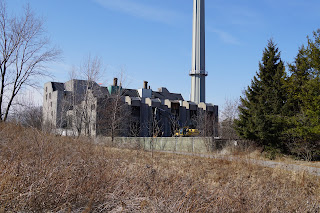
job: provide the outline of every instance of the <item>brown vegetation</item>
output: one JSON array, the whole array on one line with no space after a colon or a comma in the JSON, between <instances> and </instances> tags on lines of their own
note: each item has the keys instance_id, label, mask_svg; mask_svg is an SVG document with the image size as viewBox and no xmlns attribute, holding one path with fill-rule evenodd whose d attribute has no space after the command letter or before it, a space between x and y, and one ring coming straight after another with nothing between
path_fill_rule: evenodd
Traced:
<instances>
[{"instance_id":1,"label":"brown vegetation","mask_svg":"<svg viewBox=\"0 0 320 213\"><path fill-rule=\"evenodd\" d=\"M320 178L303 173L288 172L283 170L260 167L246 162L233 162L189 156L181 156L172 154L156 153L152 159L150 153L137 150L123 150L94 145L85 139L75 139L45 134L33 129L27 129L20 126L6 123L0 123L0 212L9 211L25 211L43 212L47 211L100 212L203 212L320 212Z\"/></svg>"}]
</instances>

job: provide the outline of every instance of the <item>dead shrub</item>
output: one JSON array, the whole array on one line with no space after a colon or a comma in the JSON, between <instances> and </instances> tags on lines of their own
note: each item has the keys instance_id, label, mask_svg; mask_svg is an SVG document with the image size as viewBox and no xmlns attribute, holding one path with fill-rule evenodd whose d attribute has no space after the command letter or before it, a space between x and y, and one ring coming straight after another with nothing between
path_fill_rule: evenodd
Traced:
<instances>
[{"instance_id":1,"label":"dead shrub","mask_svg":"<svg viewBox=\"0 0 320 213\"><path fill-rule=\"evenodd\" d=\"M61 212L168 212L319 212L320 194L319 177L312 176L305 173L286 172L280 169L266 168L251 164L247 161L231 162L224 160L160 153L155 153L153 158L147 153L141 151L138 158L135 150L122 150L94 144L89 140L77 139L46 134L34 129L27 129L17 125L0 122L0 211L25 212L44 212L48 211Z\"/></svg>"}]
</instances>

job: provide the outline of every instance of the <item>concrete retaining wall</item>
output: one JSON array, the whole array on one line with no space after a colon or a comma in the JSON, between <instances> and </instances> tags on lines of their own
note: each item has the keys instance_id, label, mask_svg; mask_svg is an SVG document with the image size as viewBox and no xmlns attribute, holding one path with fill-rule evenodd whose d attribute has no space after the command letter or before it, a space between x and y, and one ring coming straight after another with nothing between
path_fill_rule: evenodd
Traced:
<instances>
[{"instance_id":1,"label":"concrete retaining wall","mask_svg":"<svg viewBox=\"0 0 320 213\"><path fill-rule=\"evenodd\" d=\"M141 149L149 151L153 149L155 150L168 151L183 152L206 153L214 151L223 149L225 146L229 145L227 141L219 139L220 140L215 140L210 137L161 137L157 138L145 137L115 137L113 144L110 137L99 137L94 140L98 144L103 144L115 147L122 148L137 149Z\"/></svg>"}]
</instances>

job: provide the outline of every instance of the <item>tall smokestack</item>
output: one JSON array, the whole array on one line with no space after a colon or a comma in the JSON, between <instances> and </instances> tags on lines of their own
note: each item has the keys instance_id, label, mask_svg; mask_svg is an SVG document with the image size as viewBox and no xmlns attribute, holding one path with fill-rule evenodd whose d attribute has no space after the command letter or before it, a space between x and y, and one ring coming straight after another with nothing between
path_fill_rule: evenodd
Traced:
<instances>
[{"instance_id":1,"label":"tall smokestack","mask_svg":"<svg viewBox=\"0 0 320 213\"><path fill-rule=\"evenodd\" d=\"M196 103L205 102L205 78L207 75L205 68L205 0L194 0L193 5L193 28L192 51L192 66L191 70L189 74L191 77L191 101Z\"/></svg>"}]
</instances>

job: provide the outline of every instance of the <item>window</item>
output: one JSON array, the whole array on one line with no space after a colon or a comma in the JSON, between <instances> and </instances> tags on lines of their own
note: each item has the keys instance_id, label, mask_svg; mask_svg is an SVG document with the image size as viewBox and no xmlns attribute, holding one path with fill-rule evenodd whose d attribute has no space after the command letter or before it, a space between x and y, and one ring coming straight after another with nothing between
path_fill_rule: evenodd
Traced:
<instances>
[{"instance_id":1,"label":"window","mask_svg":"<svg viewBox=\"0 0 320 213\"><path fill-rule=\"evenodd\" d=\"M47 86L45 90L47 93Z\"/></svg>"},{"instance_id":2,"label":"window","mask_svg":"<svg viewBox=\"0 0 320 213\"><path fill-rule=\"evenodd\" d=\"M52 102L50 102L50 106L52 107Z\"/></svg>"},{"instance_id":3,"label":"window","mask_svg":"<svg viewBox=\"0 0 320 213\"><path fill-rule=\"evenodd\" d=\"M49 99L51 99L51 93L49 93Z\"/></svg>"},{"instance_id":4,"label":"window","mask_svg":"<svg viewBox=\"0 0 320 213\"><path fill-rule=\"evenodd\" d=\"M72 116L68 116L67 118L68 122L67 126L68 124L68 127L72 127L73 122L72 121Z\"/></svg>"},{"instance_id":5,"label":"window","mask_svg":"<svg viewBox=\"0 0 320 213\"><path fill-rule=\"evenodd\" d=\"M95 104L92 104L91 106L91 110L95 110Z\"/></svg>"},{"instance_id":6,"label":"window","mask_svg":"<svg viewBox=\"0 0 320 213\"><path fill-rule=\"evenodd\" d=\"M48 96L46 93L46 101L48 97Z\"/></svg>"},{"instance_id":7,"label":"window","mask_svg":"<svg viewBox=\"0 0 320 213\"><path fill-rule=\"evenodd\" d=\"M53 111L51 111L51 115L53 118Z\"/></svg>"}]
</instances>

